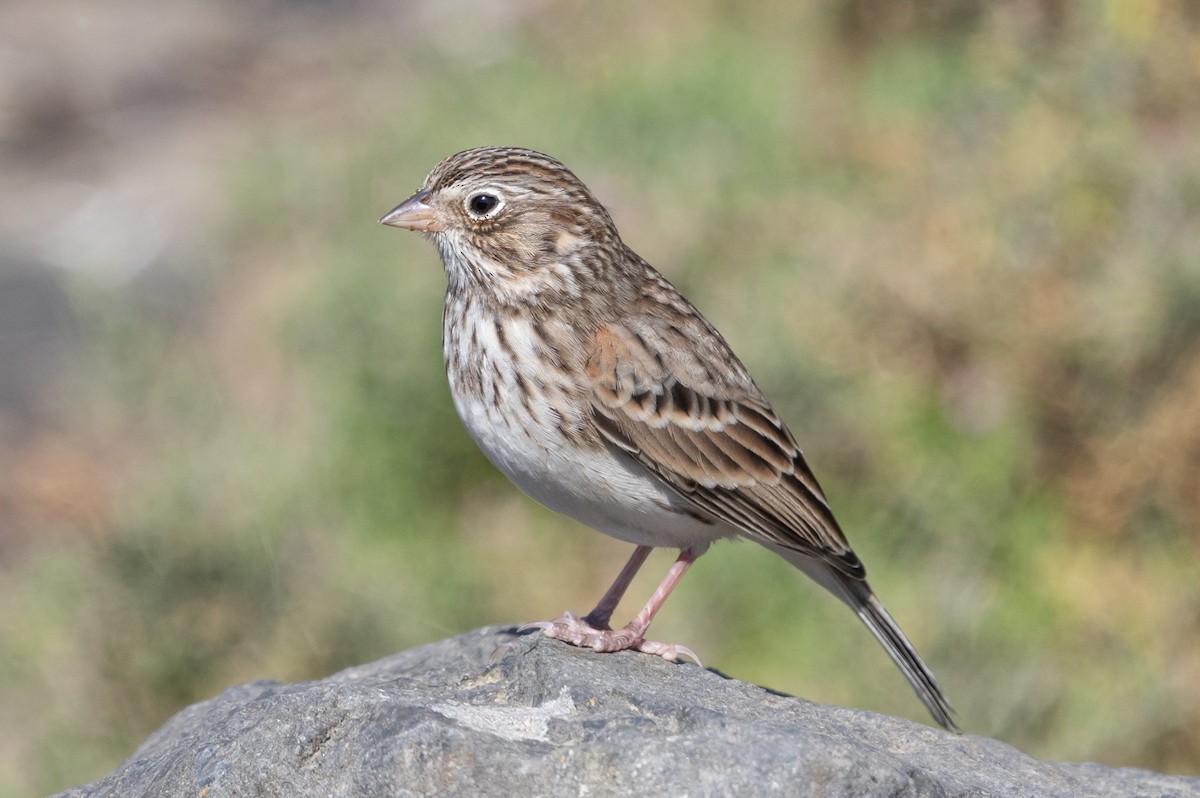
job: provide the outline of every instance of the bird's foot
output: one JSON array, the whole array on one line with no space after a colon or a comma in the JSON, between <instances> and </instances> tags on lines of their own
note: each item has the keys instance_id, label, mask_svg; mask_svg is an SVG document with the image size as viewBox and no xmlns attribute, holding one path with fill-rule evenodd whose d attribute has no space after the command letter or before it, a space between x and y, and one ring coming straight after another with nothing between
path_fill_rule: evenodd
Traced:
<instances>
[{"instance_id":1,"label":"bird's foot","mask_svg":"<svg viewBox=\"0 0 1200 798\"><path fill-rule=\"evenodd\" d=\"M646 640L643 636L645 629L639 629L632 623L618 630L594 625L586 617L581 619L568 612L562 618L552 621L530 622L518 628L518 633L536 629L541 630L545 636L563 641L576 646L590 648L598 652L613 652L625 650L633 650L662 657L675 662L685 655L703 667L697 655L687 647Z\"/></svg>"}]
</instances>

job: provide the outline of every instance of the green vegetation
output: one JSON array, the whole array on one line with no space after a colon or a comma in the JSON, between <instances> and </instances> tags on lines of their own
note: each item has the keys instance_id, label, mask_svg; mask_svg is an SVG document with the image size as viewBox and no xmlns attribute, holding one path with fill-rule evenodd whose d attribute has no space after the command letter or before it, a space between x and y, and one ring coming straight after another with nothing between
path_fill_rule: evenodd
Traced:
<instances>
[{"instance_id":1,"label":"green vegetation","mask_svg":"<svg viewBox=\"0 0 1200 798\"><path fill-rule=\"evenodd\" d=\"M78 427L129 445L113 501L87 529L52 529L8 558L0 571L0 699L9 719L0 756L0 794L42 793L101 776L174 711L243 680L310 678L488 623L517 622L588 609L620 567L629 548L534 506L486 464L455 419L439 354L442 269L427 242L374 225L445 154L482 143L528 145L564 159L611 207L626 241L674 280L725 333L802 442L878 592L943 682L968 731L1001 738L1037 756L1195 773L1200 767L1200 157L1200 26L1182 2L878 3L844 0L801 10L788 3L535 6L484 31L457 19L424 19L413 29L366 24L344 39L327 118L299 129L282 120L262 129L228 178L237 221L212 239L185 318L89 283L74 287L96 359ZM850 614L779 560L751 545L721 544L700 560L655 624L655 637L685 643L725 674L807 697L927 720L892 664ZM655 554L617 615L635 612L671 558Z\"/></svg>"}]
</instances>

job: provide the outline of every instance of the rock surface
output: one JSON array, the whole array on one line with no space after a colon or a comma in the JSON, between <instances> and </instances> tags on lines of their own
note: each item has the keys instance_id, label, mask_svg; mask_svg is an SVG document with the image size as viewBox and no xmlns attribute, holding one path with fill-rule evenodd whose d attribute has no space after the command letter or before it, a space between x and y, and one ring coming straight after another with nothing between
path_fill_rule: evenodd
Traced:
<instances>
[{"instance_id":1,"label":"rock surface","mask_svg":"<svg viewBox=\"0 0 1200 798\"><path fill-rule=\"evenodd\" d=\"M105 780L61 793L62 798L203 796L486 796L632 795L719 796L1096 796L1200 796L1200 780L1089 764L1059 764L1035 760L998 741L950 733L869 712L826 706L780 695L700 669L638 654L598 655L535 635L514 637L511 629L487 628L340 672L320 681L291 684L256 681L180 711Z\"/></svg>"}]
</instances>

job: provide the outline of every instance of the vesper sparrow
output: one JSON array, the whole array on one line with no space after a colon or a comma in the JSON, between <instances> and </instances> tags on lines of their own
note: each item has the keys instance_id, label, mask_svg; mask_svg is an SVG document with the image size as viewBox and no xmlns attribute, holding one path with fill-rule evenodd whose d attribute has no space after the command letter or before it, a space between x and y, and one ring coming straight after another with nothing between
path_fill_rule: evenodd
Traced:
<instances>
[{"instance_id":1,"label":"vesper sparrow","mask_svg":"<svg viewBox=\"0 0 1200 798\"><path fill-rule=\"evenodd\" d=\"M887 651L939 725L953 729L952 711L936 680L866 582L864 565L850 548L796 442L719 332L660 274L622 242L609 213L577 177L558 161L528 149L488 147L459 152L434 167L420 190L381 219L384 224L422 232L436 243L448 278L443 320L446 373L458 415L485 455L524 492L546 506L637 547L611 588L588 615L532 624L548 636L600 651L634 649L674 659L690 650L644 639L652 618L693 561L716 540L741 536L776 552L851 607ZM621 630L608 624L620 598L654 546L680 549L680 555L642 611Z\"/></svg>"}]
</instances>

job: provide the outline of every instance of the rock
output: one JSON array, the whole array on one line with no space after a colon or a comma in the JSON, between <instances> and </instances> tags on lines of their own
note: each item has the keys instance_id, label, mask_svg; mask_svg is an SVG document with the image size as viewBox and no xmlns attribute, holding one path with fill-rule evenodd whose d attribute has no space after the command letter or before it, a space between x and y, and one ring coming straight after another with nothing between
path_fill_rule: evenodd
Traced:
<instances>
[{"instance_id":1,"label":"rock","mask_svg":"<svg viewBox=\"0 0 1200 798\"><path fill-rule=\"evenodd\" d=\"M349 669L319 681L290 684L255 681L180 711L105 780L61 793L62 798L113 796L289 796L521 796L666 794L696 796L816 795L823 796L1200 796L1200 780L1090 764L1059 764L1035 760L998 741L951 733L870 712L820 705L731 680L700 668L633 653L599 655L535 635L514 637L511 629L488 628Z\"/></svg>"}]
</instances>

